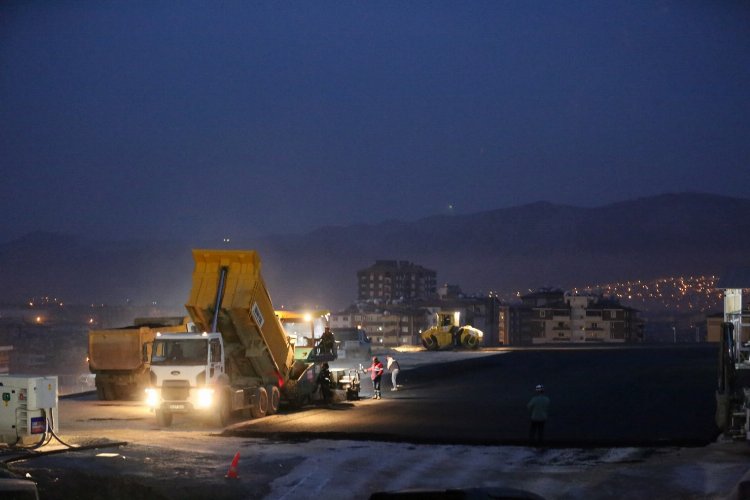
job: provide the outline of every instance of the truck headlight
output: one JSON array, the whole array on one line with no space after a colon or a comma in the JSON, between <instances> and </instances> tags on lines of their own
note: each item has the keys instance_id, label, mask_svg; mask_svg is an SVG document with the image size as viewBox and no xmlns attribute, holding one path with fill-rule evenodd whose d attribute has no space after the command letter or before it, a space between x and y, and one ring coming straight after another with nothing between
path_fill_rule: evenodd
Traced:
<instances>
[{"instance_id":1,"label":"truck headlight","mask_svg":"<svg viewBox=\"0 0 750 500\"><path fill-rule=\"evenodd\" d=\"M158 394L156 389L150 388L145 388L146 397L145 402L148 407L153 408L158 406L159 399Z\"/></svg>"},{"instance_id":2,"label":"truck headlight","mask_svg":"<svg viewBox=\"0 0 750 500\"><path fill-rule=\"evenodd\" d=\"M196 406L199 408L210 408L213 404L213 400L214 390L211 388L200 388L197 392L197 397Z\"/></svg>"}]
</instances>

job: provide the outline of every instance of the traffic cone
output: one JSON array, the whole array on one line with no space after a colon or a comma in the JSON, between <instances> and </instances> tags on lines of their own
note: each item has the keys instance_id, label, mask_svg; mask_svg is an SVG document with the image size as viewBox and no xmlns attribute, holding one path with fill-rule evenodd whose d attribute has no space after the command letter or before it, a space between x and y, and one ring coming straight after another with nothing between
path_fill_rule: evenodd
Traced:
<instances>
[{"instance_id":1,"label":"traffic cone","mask_svg":"<svg viewBox=\"0 0 750 500\"><path fill-rule=\"evenodd\" d=\"M237 452L234 457L231 463L225 478L237 479L238 478L237 471L237 467L240 456L240 452Z\"/></svg>"}]
</instances>

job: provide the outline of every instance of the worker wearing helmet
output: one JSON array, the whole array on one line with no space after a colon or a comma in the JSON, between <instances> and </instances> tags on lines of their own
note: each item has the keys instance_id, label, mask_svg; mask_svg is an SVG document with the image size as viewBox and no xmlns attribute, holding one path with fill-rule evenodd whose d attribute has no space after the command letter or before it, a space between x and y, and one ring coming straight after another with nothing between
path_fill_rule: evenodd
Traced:
<instances>
[{"instance_id":1,"label":"worker wearing helmet","mask_svg":"<svg viewBox=\"0 0 750 500\"><path fill-rule=\"evenodd\" d=\"M364 370L366 371L370 371L373 385L373 390L374 392L373 399L381 399L381 392L380 390L381 380L384 369L382 362L379 361L377 357L372 357L372 366Z\"/></svg>"},{"instance_id":2,"label":"worker wearing helmet","mask_svg":"<svg viewBox=\"0 0 750 500\"><path fill-rule=\"evenodd\" d=\"M538 384L535 389L536 393L527 404L527 407L530 412L530 424L529 439L531 443L543 444L544 436L544 427L548 417L548 411L550 403L550 398L544 394L544 385Z\"/></svg>"}]
</instances>

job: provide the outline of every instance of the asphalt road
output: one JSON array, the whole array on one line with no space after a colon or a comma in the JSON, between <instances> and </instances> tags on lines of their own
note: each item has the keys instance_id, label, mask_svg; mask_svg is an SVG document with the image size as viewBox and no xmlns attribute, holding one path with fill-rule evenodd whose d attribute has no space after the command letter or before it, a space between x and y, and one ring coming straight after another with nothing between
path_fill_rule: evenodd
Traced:
<instances>
[{"instance_id":1,"label":"asphalt road","mask_svg":"<svg viewBox=\"0 0 750 500\"><path fill-rule=\"evenodd\" d=\"M66 442L91 448L56 454L43 454L10 463L11 469L38 482L42 499L221 498L367 498L371 492L413 488L511 487L532 491L546 498L724 498L748 470L748 447L731 443L700 448L718 435L713 423L716 351L714 346L632 348L503 350L487 355L449 363L429 363L402 371L403 389L392 393L384 383L384 399L310 407L257 420L237 421L224 429L181 417L168 429L159 429L152 415L137 402L99 402L91 396L60 400L61 435ZM552 402L545 449L524 447L528 429L525 405L537 383L544 383ZM224 479L231 459L238 450L242 456L238 466L239 480ZM369 394L369 382L363 382L363 397ZM113 446L112 441L125 441L128 445Z\"/></svg>"},{"instance_id":2,"label":"asphalt road","mask_svg":"<svg viewBox=\"0 0 750 500\"><path fill-rule=\"evenodd\" d=\"M389 376L383 378L384 400L336 403L321 411L301 411L276 418L244 422L231 426L226 432L238 436L299 438L334 437L439 444L479 444L526 445L528 430L528 413L525 407L537 383L544 384L552 405L546 431L546 445L555 447L618 446L701 446L714 441L718 434L714 421L714 396L716 377L716 348L704 345L679 347L512 350L499 352L495 355L447 363L426 365L402 372L403 388L391 393ZM363 397L370 397L370 380L363 380Z\"/></svg>"}]
</instances>

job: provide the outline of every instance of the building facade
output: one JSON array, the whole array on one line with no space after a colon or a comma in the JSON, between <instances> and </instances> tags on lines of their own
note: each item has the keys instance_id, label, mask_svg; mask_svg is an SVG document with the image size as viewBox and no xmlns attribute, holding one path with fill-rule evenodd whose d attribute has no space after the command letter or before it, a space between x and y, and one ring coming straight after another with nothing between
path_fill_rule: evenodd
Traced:
<instances>
[{"instance_id":1,"label":"building facade","mask_svg":"<svg viewBox=\"0 0 750 500\"><path fill-rule=\"evenodd\" d=\"M527 332L530 338L520 338L522 344L575 343L615 343L636 342L641 338L642 324L636 310L623 306L614 300L594 295L576 295L556 290L545 290L522 297L522 308L525 314L518 314L528 322Z\"/></svg>"},{"instance_id":2,"label":"building facade","mask_svg":"<svg viewBox=\"0 0 750 500\"><path fill-rule=\"evenodd\" d=\"M504 311L496 297L463 298L464 297L411 301L407 303L379 304L371 301L358 303L340 312L331 314L330 323L333 330L347 328L362 328L372 340L373 346L395 347L401 345L421 345L421 332L435 325L438 312L450 312L458 316L461 325L470 325L483 331L483 346L497 346L506 344L508 340L504 337L506 329L501 324Z\"/></svg>"},{"instance_id":3,"label":"building facade","mask_svg":"<svg viewBox=\"0 0 750 500\"><path fill-rule=\"evenodd\" d=\"M392 347L403 345L417 345L421 343L420 333L427 328L429 311L421 307L398 304L380 307L372 303L362 303L351 306L343 311L331 314L330 319L331 327L335 334L337 329L352 328L362 329L371 340L373 346Z\"/></svg>"},{"instance_id":4,"label":"building facade","mask_svg":"<svg viewBox=\"0 0 750 500\"><path fill-rule=\"evenodd\" d=\"M362 301L373 300L381 302L400 301L408 301L434 297L436 293L436 272L408 261L386 260L377 260L374 265L357 272L358 286L358 300Z\"/></svg>"}]
</instances>

